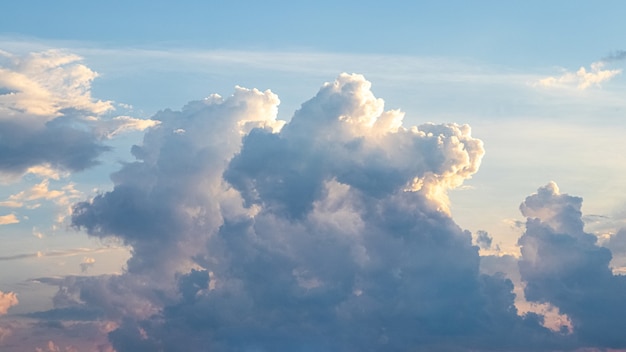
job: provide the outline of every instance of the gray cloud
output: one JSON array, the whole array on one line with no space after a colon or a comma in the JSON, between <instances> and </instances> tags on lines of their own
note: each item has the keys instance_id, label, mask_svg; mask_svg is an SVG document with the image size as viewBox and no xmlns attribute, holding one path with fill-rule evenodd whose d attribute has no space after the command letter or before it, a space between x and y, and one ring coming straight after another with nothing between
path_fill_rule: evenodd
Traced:
<instances>
[{"instance_id":1,"label":"gray cloud","mask_svg":"<svg viewBox=\"0 0 626 352\"><path fill-rule=\"evenodd\" d=\"M67 171L80 171L97 164L97 156L110 149L95 139L92 133L72 126L75 122L70 119L58 118L46 123L42 129L34 129L30 126L13 121L0 121L0 172L10 175L20 175L26 172L30 167L46 164L55 169Z\"/></svg>"},{"instance_id":2,"label":"gray cloud","mask_svg":"<svg viewBox=\"0 0 626 352\"><path fill-rule=\"evenodd\" d=\"M520 207L523 214L527 217L526 230L519 241L522 257L519 266L522 279L526 282L525 295L529 301L548 302L554 305L572 321L575 336L583 346L614 348L625 348L626 342L623 332L626 314L626 307L623 303L623 298L626 293L626 276L614 276L609 266L611 259L611 251L597 245L595 236L584 232L581 212L582 198L561 194L555 183L550 183L525 200Z\"/></svg>"},{"instance_id":3,"label":"gray cloud","mask_svg":"<svg viewBox=\"0 0 626 352\"><path fill-rule=\"evenodd\" d=\"M539 315L518 316L510 279L480 274L478 248L471 244L471 234L459 228L449 216L446 191L457 186L477 171L484 152L481 141L472 137L469 126L450 124L403 127L401 111L384 111L384 102L374 96L363 76L342 74L333 82L325 84L314 98L304 103L288 124L276 120L278 98L271 92L237 88L230 98L215 96L188 104L180 111L163 110L154 117L161 125L146 134L142 145L131 149L138 161L124 165L113 177L115 189L74 206L73 225L99 237L117 236L133 248L125 275L64 282L57 306L80 304L101 308L109 319L118 319L122 324L108 336L119 352L187 349L225 351L351 351L427 349L432 350L502 350L553 349L566 343L543 326Z\"/></svg>"},{"instance_id":4,"label":"gray cloud","mask_svg":"<svg viewBox=\"0 0 626 352\"><path fill-rule=\"evenodd\" d=\"M610 237L608 241L606 241L603 245L611 250L614 255L618 255L622 256L626 255L626 229L622 228L616 233Z\"/></svg>"},{"instance_id":5,"label":"gray cloud","mask_svg":"<svg viewBox=\"0 0 626 352\"><path fill-rule=\"evenodd\" d=\"M125 130L141 130L155 125L153 122L134 119L129 117L101 118L104 113L114 111L113 102L97 100L91 97L91 83L98 74L80 63L81 58L75 55L56 50L51 50L22 56L13 55L0 50L0 180L13 180L26 173L42 167L58 171L80 171L97 164L98 157L110 148L103 144L103 140Z\"/></svg>"},{"instance_id":6,"label":"gray cloud","mask_svg":"<svg viewBox=\"0 0 626 352\"><path fill-rule=\"evenodd\" d=\"M476 239L475 241L478 246L482 249L491 249L493 240L491 236L485 231L479 230L477 233Z\"/></svg>"},{"instance_id":7,"label":"gray cloud","mask_svg":"<svg viewBox=\"0 0 626 352\"><path fill-rule=\"evenodd\" d=\"M609 63L610 62L621 61L626 59L626 51L624 50L617 50L615 51L609 55L601 59L601 61Z\"/></svg>"}]
</instances>

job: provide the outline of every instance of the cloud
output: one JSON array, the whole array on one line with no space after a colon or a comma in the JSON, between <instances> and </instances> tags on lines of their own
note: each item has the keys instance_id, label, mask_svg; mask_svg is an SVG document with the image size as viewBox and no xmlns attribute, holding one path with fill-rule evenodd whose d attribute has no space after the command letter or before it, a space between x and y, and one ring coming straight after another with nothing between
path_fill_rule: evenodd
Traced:
<instances>
[{"instance_id":1,"label":"cloud","mask_svg":"<svg viewBox=\"0 0 626 352\"><path fill-rule=\"evenodd\" d=\"M102 139L109 138L122 131L129 130L141 130L154 125L153 122L139 120L124 116L111 119L100 117L105 113L111 113L114 108L111 101L95 100L91 95L91 82L97 77L97 73L80 63L81 58L76 55L57 50L47 51L18 56L0 50L0 180L6 182L14 180L27 172L56 178L65 173L83 170L96 164L98 156L110 148L102 144Z\"/></svg>"},{"instance_id":2,"label":"cloud","mask_svg":"<svg viewBox=\"0 0 626 352\"><path fill-rule=\"evenodd\" d=\"M147 120L134 118L127 116L118 116L110 120L102 121L96 126L95 131L98 136L110 139L120 133L132 131L143 131L159 124L159 121L153 120Z\"/></svg>"},{"instance_id":3,"label":"cloud","mask_svg":"<svg viewBox=\"0 0 626 352\"><path fill-rule=\"evenodd\" d=\"M324 84L315 97L304 103L288 123L276 120L279 98L271 92L236 87L234 94L225 98L216 95L187 104L181 111L163 110L153 117L160 125L147 131L142 145L131 148L137 161L123 165L112 177L114 189L74 206L72 224L98 238L117 237L133 248L125 273L118 276L64 279L56 299L56 309L72 306L101 309L103 316L121 324L108 337L117 352L189 349L224 351L257 351L450 350L503 350L554 349L565 346L561 336L543 327L539 314L517 315L511 281L500 275L480 274L478 248L472 245L470 233L459 228L449 215L446 191L459 186L477 171L485 149L466 124L428 124L404 127L402 111L384 109L384 101L372 95L370 83L361 75L342 74L333 82Z\"/></svg>"},{"instance_id":4,"label":"cloud","mask_svg":"<svg viewBox=\"0 0 626 352\"><path fill-rule=\"evenodd\" d=\"M7 214L9 215L4 215L0 216L0 225L14 224L20 222L18 218L17 218L15 214Z\"/></svg>"},{"instance_id":5,"label":"cloud","mask_svg":"<svg viewBox=\"0 0 626 352\"><path fill-rule=\"evenodd\" d=\"M0 202L0 206L12 207L16 207L18 208L23 206L25 202L33 201L43 199L48 200L52 200L60 197L64 195L64 191L54 190L49 190L49 180L44 178L40 183L35 185L28 190L22 191L16 194L10 196L6 201Z\"/></svg>"},{"instance_id":6,"label":"cloud","mask_svg":"<svg viewBox=\"0 0 626 352\"><path fill-rule=\"evenodd\" d=\"M592 86L600 86L601 83L608 81L621 73L622 69L604 69L606 64L602 61L591 63L590 68L581 67L575 72L566 71L559 76L551 76L538 80L535 84L542 87L554 87L558 88L569 87L575 87L581 90L587 89Z\"/></svg>"},{"instance_id":7,"label":"cloud","mask_svg":"<svg viewBox=\"0 0 626 352\"><path fill-rule=\"evenodd\" d=\"M61 116L64 109L75 109L89 112L95 114L100 114L113 108L111 101L95 101L91 96L91 82L99 75L86 66L79 63L82 58L73 54L69 54L59 50L50 50L42 52L32 53L22 57L16 56L0 50L0 86L5 94L0 95L0 105L5 114L12 112L18 112L50 118Z\"/></svg>"},{"instance_id":8,"label":"cloud","mask_svg":"<svg viewBox=\"0 0 626 352\"><path fill-rule=\"evenodd\" d=\"M625 60L626 58L626 51L624 50L618 50L614 52L607 56L602 59L602 62L608 62L606 63L612 62Z\"/></svg>"},{"instance_id":9,"label":"cloud","mask_svg":"<svg viewBox=\"0 0 626 352\"><path fill-rule=\"evenodd\" d=\"M95 258L89 257L84 257L82 262L80 264L81 272L85 272L91 267L93 267L96 261Z\"/></svg>"},{"instance_id":10,"label":"cloud","mask_svg":"<svg viewBox=\"0 0 626 352\"><path fill-rule=\"evenodd\" d=\"M618 255L622 256L626 255L626 229L623 228L609 238L603 245L611 250L614 255Z\"/></svg>"},{"instance_id":11,"label":"cloud","mask_svg":"<svg viewBox=\"0 0 626 352\"><path fill-rule=\"evenodd\" d=\"M598 246L594 235L584 232L581 209L582 198L560 193L556 184L551 182L526 199L520 207L523 215L527 217L526 230L519 241L522 255L519 265L522 280L526 283L525 294L529 301L553 304L572 321L574 335L585 347L626 348L626 343L621 326L625 325L626 307L623 303L623 298L626 294L626 277L613 275L609 265L611 253L608 249Z\"/></svg>"},{"instance_id":12,"label":"cloud","mask_svg":"<svg viewBox=\"0 0 626 352\"><path fill-rule=\"evenodd\" d=\"M5 315L10 307L17 305L19 302L16 293L12 292L4 292L0 291L0 315Z\"/></svg>"},{"instance_id":13,"label":"cloud","mask_svg":"<svg viewBox=\"0 0 626 352\"><path fill-rule=\"evenodd\" d=\"M74 256L82 254L98 253L105 252L112 249L118 249L118 247L102 247L98 248L77 248L65 250L60 250L40 251L28 253L17 254L6 256L0 256L0 261L8 261L24 259L30 258L53 257L67 257Z\"/></svg>"},{"instance_id":14,"label":"cloud","mask_svg":"<svg viewBox=\"0 0 626 352\"><path fill-rule=\"evenodd\" d=\"M485 250L493 248L492 247L493 238L485 231L477 231L477 234L475 242L480 248Z\"/></svg>"},{"instance_id":15,"label":"cloud","mask_svg":"<svg viewBox=\"0 0 626 352\"><path fill-rule=\"evenodd\" d=\"M92 322L76 321L72 322L62 321L36 321L21 319L8 322L0 322L0 339L2 352L42 351L49 352L59 351L66 352L91 351L96 352L115 352L106 340L106 334L117 326L107 321Z\"/></svg>"}]
</instances>

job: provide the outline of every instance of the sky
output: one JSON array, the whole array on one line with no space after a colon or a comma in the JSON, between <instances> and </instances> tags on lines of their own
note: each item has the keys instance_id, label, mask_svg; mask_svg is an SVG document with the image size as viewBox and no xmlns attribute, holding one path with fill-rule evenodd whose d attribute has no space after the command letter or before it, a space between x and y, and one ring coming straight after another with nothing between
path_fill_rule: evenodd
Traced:
<instances>
[{"instance_id":1,"label":"sky","mask_svg":"<svg viewBox=\"0 0 626 352\"><path fill-rule=\"evenodd\" d=\"M335 1L127 2L27 1L3 3L0 36L0 351L313 351L626 351L626 202L625 111L626 26L622 18L626 5L620 1L437 1Z\"/></svg>"}]
</instances>

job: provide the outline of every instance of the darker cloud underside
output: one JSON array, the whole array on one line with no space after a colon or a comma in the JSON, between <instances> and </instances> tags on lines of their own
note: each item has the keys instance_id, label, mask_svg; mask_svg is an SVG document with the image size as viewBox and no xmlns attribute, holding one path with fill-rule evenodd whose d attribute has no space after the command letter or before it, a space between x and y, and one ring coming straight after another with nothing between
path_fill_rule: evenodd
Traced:
<instances>
[{"instance_id":1,"label":"darker cloud underside","mask_svg":"<svg viewBox=\"0 0 626 352\"><path fill-rule=\"evenodd\" d=\"M78 127L68 118L59 117L38 128L33 128L29 125L15 120L0 120L0 172L15 175L19 175L25 172L28 168L43 164L49 164L53 169L72 171L80 171L97 164L97 158L110 148L101 144L91 131Z\"/></svg>"},{"instance_id":2,"label":"darker cloud underside","mask_svg":"<svg viewBox=\"0 0 626 352\"><path fill-rule=\"evenodd\" d=\"M525 232L519 241L522 249L522 259L519 264L521 278L527 283L525 293L528 300L540 302L549 302L560 308L561 312L567 314L574 324L576 336L585 346L599 346L615 348L625 348L626 344L623 327L626 323L626 305L623 300L626 295L626 277L613 274L609 265L612 256L610 250L596 245L596 236L584 232L581 212L582 198L559 193L556 184L552 183L539 189L538 193L528 197L521 207L522 212L528 219Z\"/></svg>"},{"instance_id":3,"label":"darker cloud underside","mask_svg":"<svg viewBox=\"0 0 626 352\"><path fill-rule=\"evenodd\" d=\"M471 234L458 227L446 211L445 192L476 172L483 154L482 142L472 137L468 126L449 124L402 127L402 112L383 110L383 102L372 95L369 83L362 76L342 74L305 104L284 127L275 119L278 100L274 93L238 88L228 99L215 96L189 104L180 111L162 111L155 116L161 126L147 132L142 145L132 148L137 161L123 166L113 177L115 189L74 206L73 225L97 237L117 237L132 247L133 254L123 275L64 282L57 298L57 308L79 305L103 312L103 317L120 321L119 327L108 335L116 351L345 351L486 350L499 351L566 350L589 345L611 347L626 345L607 324L623 310L609 311L612 305L620 306L617 292L604 302L597 301L608 294L595 286L622 290L621 279L612 276L606 265L611 255L600 249L578 228L576 203L557 219L576 225L552 230L528 213L528 230L520 242L524 255L520 266L530 299L551 302L571 315L576 327L572 336L543 328L541 315L517 315L512 282L500 274L480 275L478 248L471 244ZM539 253L536 265L572 261L546 273L529 264L529 239L550 251ZM602 329L590 326L592 306L609 315ZM537 209L550 204L530 198L524 203ZM485 232L479 242L488 248L492 239ZM569 257L560 248L572 249Z\"/></svg>"}]
</instances>

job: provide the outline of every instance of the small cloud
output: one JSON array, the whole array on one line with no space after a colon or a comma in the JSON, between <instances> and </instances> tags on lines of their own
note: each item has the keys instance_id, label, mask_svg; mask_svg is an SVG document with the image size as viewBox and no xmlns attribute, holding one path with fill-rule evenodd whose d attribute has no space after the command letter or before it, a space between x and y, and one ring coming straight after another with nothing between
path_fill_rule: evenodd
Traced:
<instances>
[{"instance_id":1,"label":"small cloud","mask_svg":"<svg viewBox=\"0 0 626 352\"><path fill-rule=\"evenodd\" d=\"M146 129L159 125L161 121L134 118L129 116L118 116L109 120L102 120L94 119L92 120L95 125L95 134L103 138L110 139L120 133L134 131L143 131Z\"/></svg>"},{"instance_id":2,"label":"small cloud","mask_svg":"<svg viewBox=\"0 0 626 352\"><path fill-rule=\"evenodd\" d=\"M20 208L24 206L24 203L18 201L12 200L8 200L0 202L0 207L16 208Z\"/></svg>"},{"instance_id":3,"label":"small cloud","mask_svg":"<svg viewBox=\"0 0 626 352\"><path fill-rule=\"evenodd\" d=\"M75 189L73 183L67 184L59 189L50 189L50 183L49 179L44 179L39 183L32 186L31 188L9 196L5 201L0 202L0 206L16 208L24 207L27 209L35 209L41 206L40 200L46 200L52 202L61 209L57 217L58 222L61 222L71 213L70 204L81 197L81 193Z\"/></svg>"},{"instance_id":4,"label":"small cloud","mask_svg":"<svg viewBox=\"0 0 626 352\"><path fill-rule=\"evenodd\" d=\"M10 307L17 305L19 302L17 298L17 294L13 292L9 292L5 293L1 291L0 292L0 315L5 315Z\"/></svg>"},{"instance_id":5,"label":"small cloud","mask_svg":"<svg viewBox=\"0 0 626 352\"><path fill-rule=\"evenodd\" d=\"M32 231L33 236L38 237L36 238L43 239L45 237L44 235L38 228L34 227Z\"/></svg>"},{"instance_id":6,"label":"small cloud","mask_svg":"<svg viewBox=\"0 0 626 352\"><path fill-rule=\"evenodd\" d=\"M551 76L538 80L534 85L536 86L552 88L560 88L575 87L581 90L584 90L592 86L600 86L600 84L613 78L621 73L622 69L604 69L605 62L599 61L591 64L589 69L584 67L581 67L575 72L565 70L564 73L558 76Z\"/></svg>"},{"instance_id":7,"label":"small cloud","mask_svg":"<svg viewBox=\"0 0 626 352\"><path fill-rule=\"evenodd\" d=\"M0 225L2 225L15 224L20 222L18 218L17 218L15 214L10 214L6 215L0 216Z\"/></svg>"},{"instance_id":8,"label":"small cloud","mask_svg":"<svg viewBox=\"0 0 626 352\"><path fill-rule=\"evenodd\" d=\"M618 50L614 52L607 56L602 59L603 62L613 62L626 60L626 50Z\"/></svg>"},{"instance_id":9,"label":"small cloud","mask_svg":"<svg viewBox=\"0 0 626 352\"><path fill-rule=\"evenodd\" d=\"M96 261L95 258L89 257L84 257L82 262L80 264L81 272L85 272L91 267L95 264Z\"/></svg>"},{"instance_id":10,"label":"small cloud","mask_svg":"<svg viewBox=\"0 0 626 352\"><path fill-rule=\"evenodd\" d=\"M43 163L45 164L36 165L29 168L26 171L27 174L32 174L40 177L49 179L58 180L63 177L64 178L69 176L69 172L62 172L53 168L49 163Z\"/></svg>"}]
</instances>

